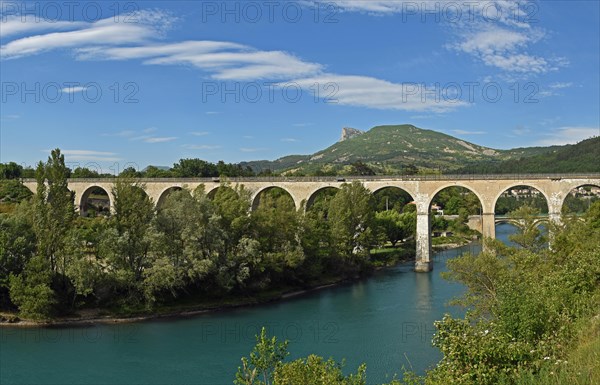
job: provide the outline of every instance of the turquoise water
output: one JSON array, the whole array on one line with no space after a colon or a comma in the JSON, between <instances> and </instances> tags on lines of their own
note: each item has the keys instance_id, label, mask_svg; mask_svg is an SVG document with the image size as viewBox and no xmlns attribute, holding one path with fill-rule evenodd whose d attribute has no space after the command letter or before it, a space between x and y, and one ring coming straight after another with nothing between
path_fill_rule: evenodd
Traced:
<instances>
[{"instance_id":1,"label":"turquoise water","mask_svg":"<svg viewBox=\"0 0 600 385\"><path fill-rule=\"evenodd\" d=\"M415 274L411 263L384 270L363 281L323 290L277 303L210 314L184 319L74 328L0 329L0 384L232 384L241 357L248 355L262 326L266 326L269 333L290 341L291 359L313 353L338 360L345 358L347 371L354 370L362 362L366 363L369 383L382 382L401 372L403 367L411 368L421 373L440 359L441 353L430 345L434 331L433 322L441 318L444 313L459 314L462 310L446 306L449 300L463 292L462 286L442 280L439 273L445 270L446 260L466 251L479 252L481 246L474 244L462 248L438 253L434 256L434 271L429 274ZM505 241L512 226L499 224L497 235Z\"/></svg>"}]
</instances>

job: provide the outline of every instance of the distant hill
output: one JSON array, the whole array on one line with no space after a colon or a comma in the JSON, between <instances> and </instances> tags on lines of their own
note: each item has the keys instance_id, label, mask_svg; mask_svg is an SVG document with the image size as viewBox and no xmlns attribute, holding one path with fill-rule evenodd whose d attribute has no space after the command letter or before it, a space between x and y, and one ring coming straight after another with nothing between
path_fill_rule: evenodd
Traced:
<instances>
[{"instance_id":1,"label":"distant hill","mask_svg":"<svg viewBox=\"0 0 600 385\"><path fill-rule=\"evenodd\" d=\"M243 163L258 172L267 170L288 175L350 174L356 171L355 165L365 166L377 174L397 174L417 169L423 172L432 172L453 173L487 169L494 170L504 163L558 151L566 146L520 148L509 150L498 150L471 143L437 131L423 129L410 125L388 125L375 127L365 132L347 128L342 129L342 140L325 149L310 155L291 155L272 161L256 161ZM518 172L529 172L524 169ZM582 165L587 163L582 161Z\"/></svg>"},{"instance_id":2,"label":"distant hill","mask_svg":"<svg viewBox=\"0 0 600 385\"><path fill-rule=\"evenodd\" d=\"M513 157L510 159L498 162L483 162L460 169L459 172L468 173L496 173L500 174L507 173L566 173L589 172L600 172L600 137L595 137L580 142L576 144L557 147L545 148L537 148L538 154L527 156ZM519 150L511 150L515 155Z\"/></svg>"}]
</instances>

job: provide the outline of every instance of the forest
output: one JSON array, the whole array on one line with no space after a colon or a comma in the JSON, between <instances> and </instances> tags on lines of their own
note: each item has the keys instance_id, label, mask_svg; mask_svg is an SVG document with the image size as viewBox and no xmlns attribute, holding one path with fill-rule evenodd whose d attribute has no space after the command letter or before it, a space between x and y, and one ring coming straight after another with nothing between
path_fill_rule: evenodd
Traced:
<instances>
[{"instance_id":1,"label":"forest","mask_svg":"<svg viewBox=\"0 0 600 385\"><path fill-rule=\"evenodd\" d=\"M396 252L400 252L397 246L410 243L415 230L416 216L413 205L406 205L409 198L387 194L384 199L397 209L377 212L377 198L359 183L344 184L337 193L320 195L305 215L302 210L297 211L291 198L280 190L273 189L262 195L257 209L250 211L250 192L242 187L234 189L225 183L209 198L201 186L194 191L181 190L171 193L158 210L145 193L138 179L133 177L119 177L113 190L114 213L82 218L75 210L73 194L67 189L69 171L59 150L54 150L46 163L39 164L35 172L37 191L32 195L15 179L3 181L5 214L0 214L0 305L3 310L16 311L24 319L47 319L74 314L80 309L101 308L112 314L127 315L159 311L161 307L181 303L227 302L231 300L246 301L271 293L358 277L369 273L375 266L389 263L390 253L371 254L372 250L388 245Z\"/></svg>"}]
</instances>

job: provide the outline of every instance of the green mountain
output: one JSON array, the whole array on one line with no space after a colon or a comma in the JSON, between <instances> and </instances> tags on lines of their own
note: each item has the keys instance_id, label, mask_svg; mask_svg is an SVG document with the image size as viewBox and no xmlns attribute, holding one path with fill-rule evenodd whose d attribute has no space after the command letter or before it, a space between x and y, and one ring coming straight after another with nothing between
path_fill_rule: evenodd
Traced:
<instances>
[{"instance_id":1,"label":"green mountain","mask_svg":"<svg viewBox=\"0 0 600 385\"><path fill-rule=\"evenodd\" d=\"M556 153L571 146L536 147L507 150L498 150L471 143L436 131L423 129L410 125L387 125L375 127L365 132L347 128L342 129L342 140L325 149L310 155L291 155L272 161L258 161L243 163L258 172L267 170L288 175L352 174L359 170L366 170L381 174L391 174L413 172L417 169L423 172L436 172L449 173L482 171L488 169L494 172L503 172L502 165L511 164L518 160L537 156L542 157L550 153ZM594 168L590 162L594 152L590 151L589 159L580 161L580 168L573 171L583 171L581 167L591 167L588 171L598 170L598 165ZM514 168L512 172L535 172L536 163L523 163L521 167L529 167L525 169ZM577 152L573 152L570 156L581 156Z\"/></svg>"},{"instance_id":2,"label":"green mountain","mask_svg":"<svg viewBox=\"0 0 600 385\"><path fill-rule=\"evenodd\" d=\"M536 148L535 151L539 151L538 154L527 156L513 156L511 159L498 162L483 162L464 168L458 171L465 173L496 173L500 174L505 173L566 173L589 172L600 172L600 137L589 138L576 144L557 147L545 148ZM511 150L513 153L518 154L518 150Z\"/></svg>"}]
</instances>

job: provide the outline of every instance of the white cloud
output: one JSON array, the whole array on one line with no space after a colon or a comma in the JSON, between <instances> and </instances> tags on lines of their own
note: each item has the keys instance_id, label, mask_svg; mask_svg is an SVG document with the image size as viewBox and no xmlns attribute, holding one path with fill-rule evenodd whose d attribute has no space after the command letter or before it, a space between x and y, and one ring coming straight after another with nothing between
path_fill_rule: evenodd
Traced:
<instances>
[{"instance_id":1,"label":"white cloud","mask_svg":"<svg viewBox=\"0 0 600 385\"><path fill-rule=\"evenodd\" d=\"M537 29L521 30L513 30L495 25L484 25L478 29L461 34L461 42L449 46L455 50L469 54L479 59L486 65L508 72L540 74L555 70L567 64L566 60L562 58L554 59L547 59L543 57L526 53L528 47L542 39L545 35L543 31Z\"/></svg>"},{"instance_id":2,"label":"white cloud","mask_svg":"<svg viewBox=\"0 0 600 385\"><path fill-rule=\"evenodd\" d=\"M61 153L65 155L65 159L72 161L119 161L123 158L118 157L116 153L112 152L97 151L89 150L61 150ZM44 150L44 152L50 153L50 150Z\"/></svg>"},{"instance_id":3,"label":"white cloud","mask_svg":"<svg viewBox=\"0 0 600 385\"><path fill-rule=\"evenodd\" d=\"M213 150L222 148L222 146L218 145L193 145L187 144L182 146L183 147L187 149L196 150Z\"/></svg>"},{"instance_id":4,"label":"white cloud","mask_svg":"<svg viewBox=\"0 0 600 385\"><path fill-rule=\"evenodd\" d=\"M86 26L86 22L57 21L41 19L37 19L34 17L25 18L25 21L19 16L5 16L0 18L0 25L1 37L4 38L15 35L20 35L39 31L58 30L65 30L81 28Z\"/></svg>"},{"instance_id":5,"label":"white cloud","mask_svg":"<svg viewBox=\"0 0 600 385\"><path fill-rule=\"evenodd\" d=\"M469 105L465 102L442 97L437 98L431 95L429 88L416 84L408 83L402 84L365 76L351 76L332 74L324 74L319 76L293 81L308 92L317 84L323 88L321 96L327 96L326 100L333 104L347 105L372 108L411 111L424 111L443 112Z\"/></svg>"},{"instance_id":6,"label":"white cloud","mask_svg":"<svg viewBox=\"0 0 600 385\"><path fill-rule=\"evenodd\" d=\"M298 139L292 138L282 138L281 141L284 142L298 142Z\"/></svg>"},{"instance_id":7,"label":"white cloud","mask_svg":"<svg viewBox=\"0 0 600 385\"><path fill-rule=\"evenodd\" d=\"M148 143L161 143L173 141L177 139L177 137L149 137L142 139L143 142Z\"/></svg>"},{"instance_id":8,"label":"white cloud","mask_svg":"<svg viewBox=\"0 0 600 385\"><path fill-rule=\"evenodd\" d=\"M464 135L480 135L485 134L488 132L482 131L471 131L458 129L456 130L452 130L455 134Z\"/></svg>"},{"instance_id":9,"label":"white cloud","mask_svg":"<svg viewBox=\"0 0 600 385\"><path fill-rule=\"evenodd\" d=\"M551 85L550 83L549 88L554 89L562 89L569 88L573 86L573 83L571 82L557 82L552 84Z\"/></svg>"},{"instance_id":10,"label":"white cloud","mask_svg":"<svg viewBox=\"0 0 600 385\"><path fill-rule=\"evenodd\" d=\"M193 131L195 132L190 132L191 135L198 136L205 136L211 134L207 131Z\"/></svg>"},{"instance_id":11,"label":"white cloud","mask_svg":"<svg viewBox=\"0 0 600 385\"><path fill-rule=\"evenodd\" d=\"M512 130L512 133L518 136L523 136L528 134L531 133L531 129L522 126L518 126Z\"/></svg>"},{"instance_id":12,"label":"white cloud","mask_svg":"<svg viewBox=\"0 0 600 385\"><path fill-rule=\"evenodd\" d=\"M543 138L537 141L536 145L545 146L555 145L574 144L583 140L596 136L600 136L600 127L582 127L573 126L569 127L561 127L548 134Z\"/></svg>"},{"instance_id":13,"label":"white cloud","mask_svg":"<svg viewBox=\"0 0 600 385\"><path fill-rule=\"evenodd\" d=\"M243 152L257 152L264 151L267 149L265 148L250 148L245 147L238 149Z\"/></svg>"},{"instance_id":14,"label":"white cloud","mask_svg":"<svg viewBox=\"0 0 600 385\"><path fill-rule=\"evenodd\" d=\"M113 17L104 19L91 23L76 24L79 29L62 32L54 32L26 37L8 42L0 47L0 55L5 59L12 59L58 49L74 48L90 46L96 46L119 45L144 42L154 38L168 25L172 22L172 18L162 12L152 11L142 11L135 13L138 23L116 22Z\"/></svg>"}]
</instances>

